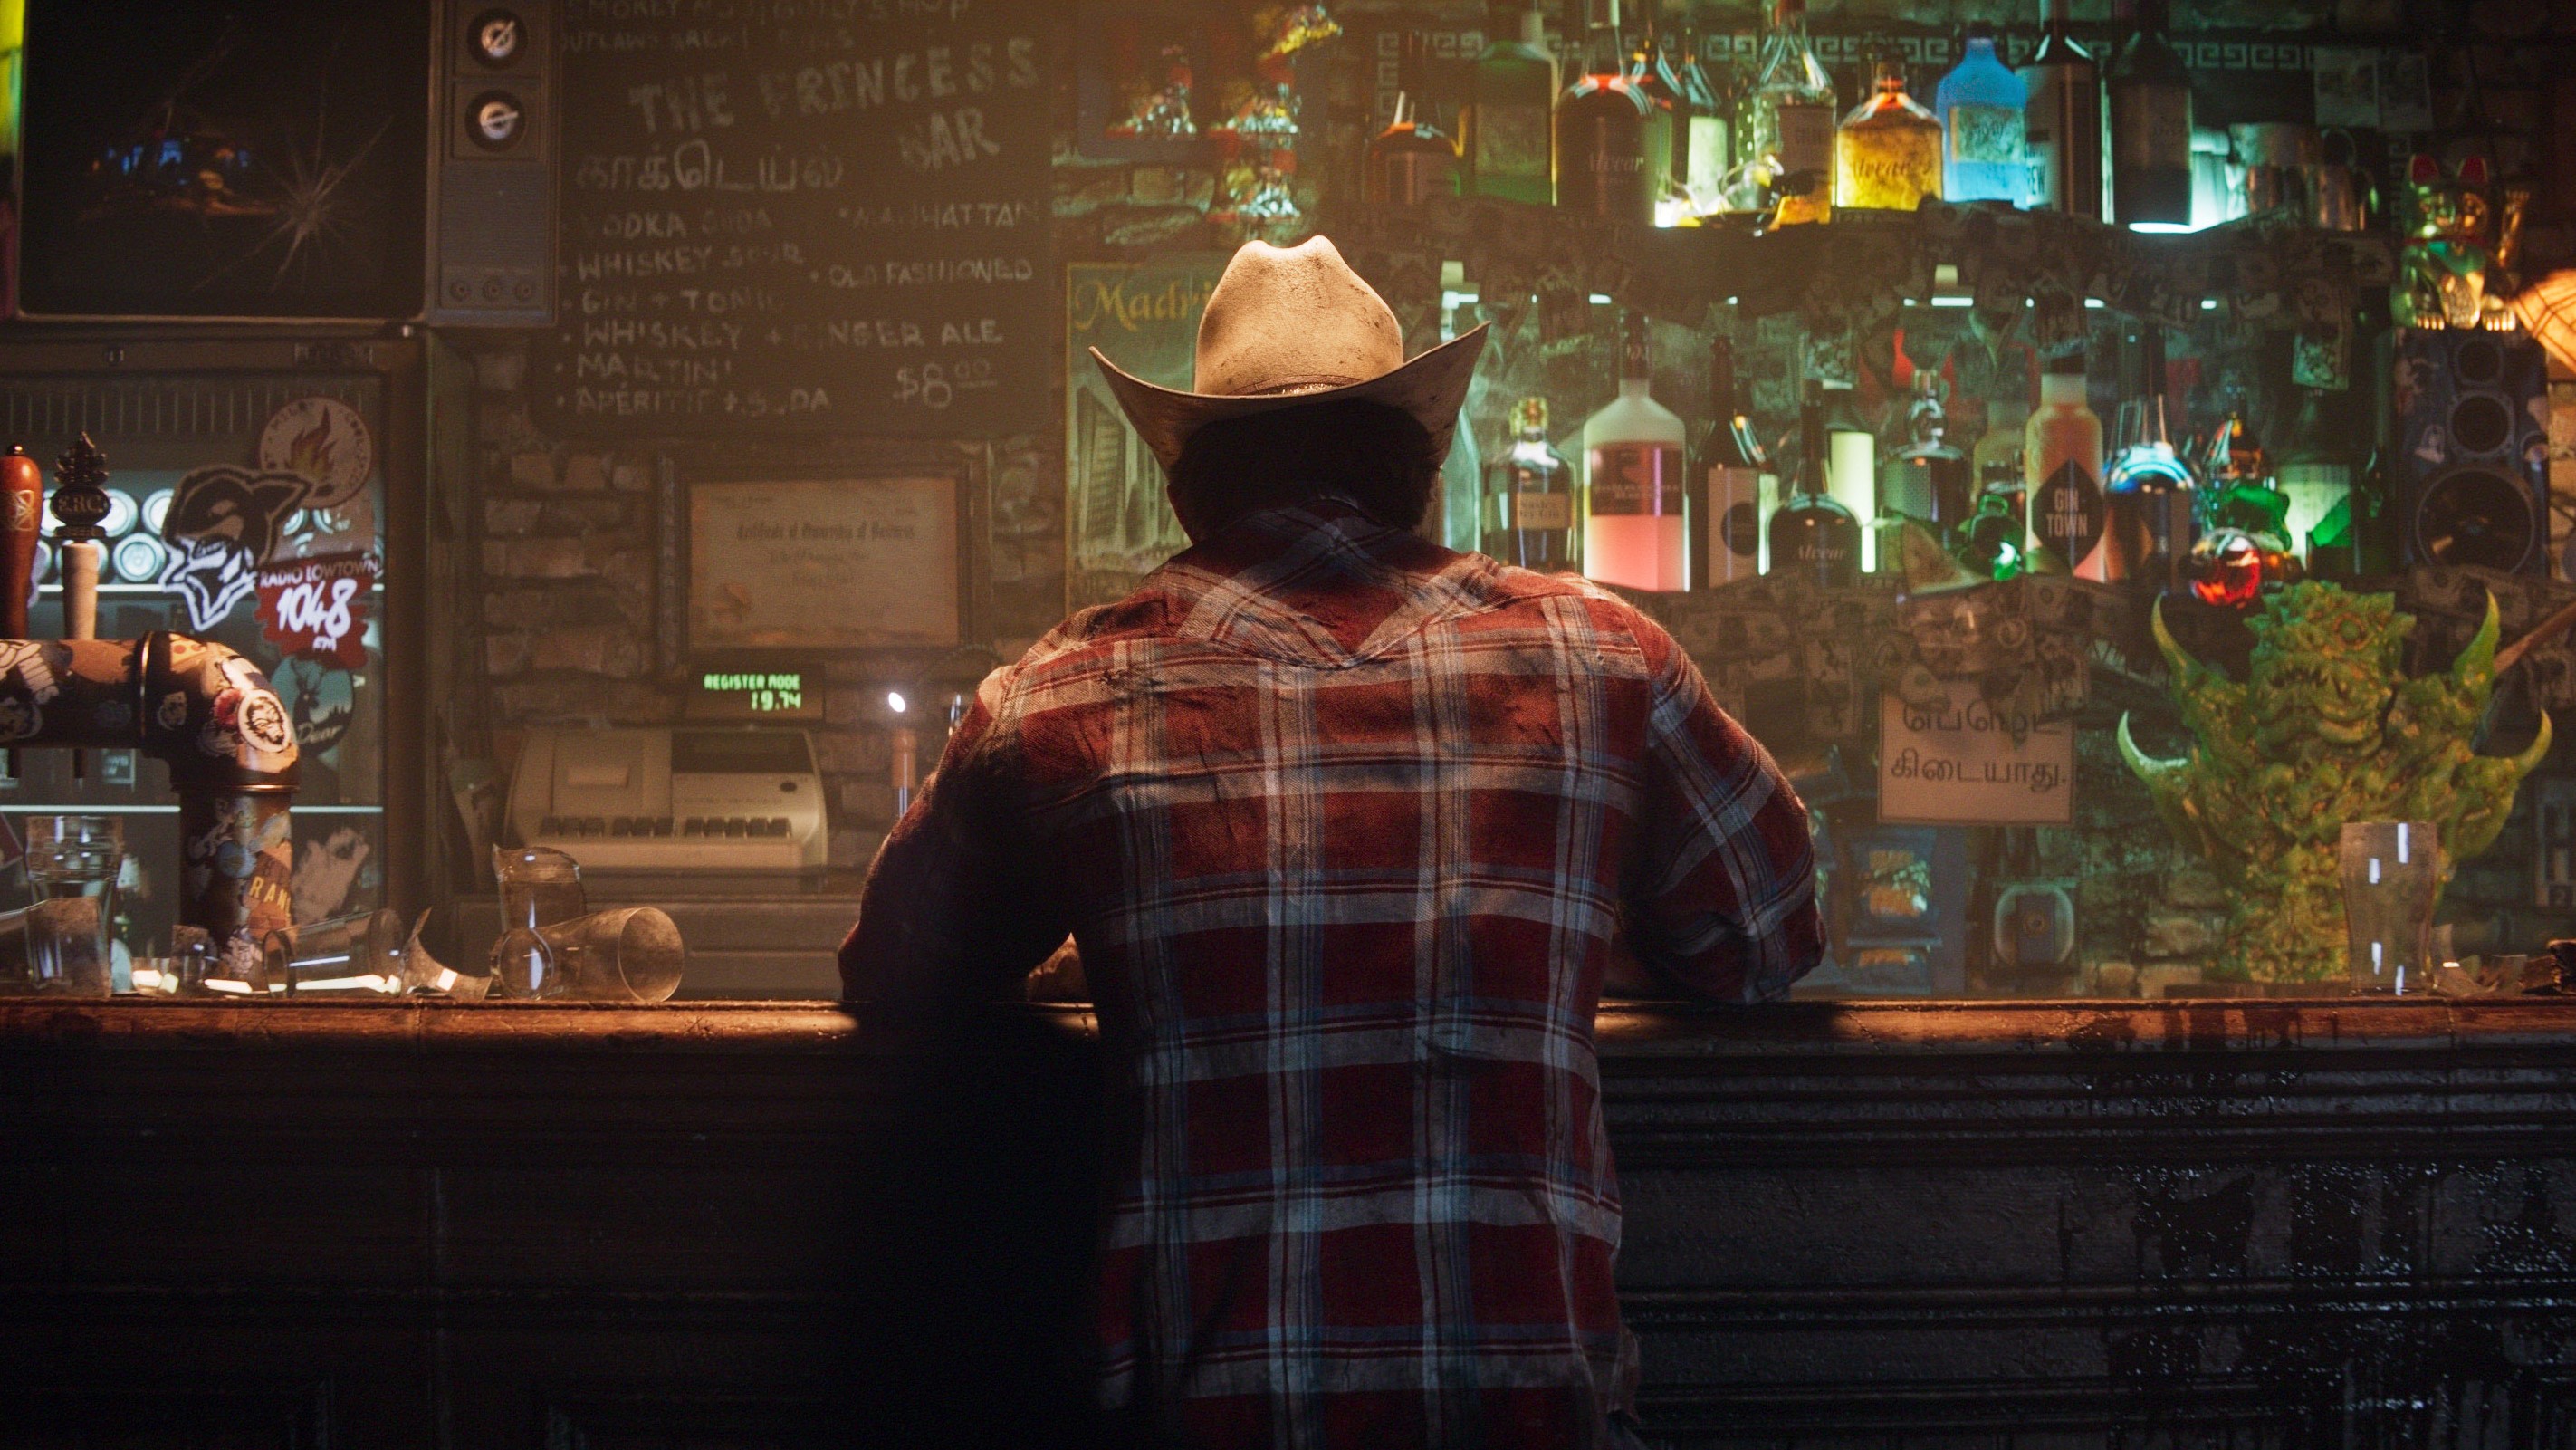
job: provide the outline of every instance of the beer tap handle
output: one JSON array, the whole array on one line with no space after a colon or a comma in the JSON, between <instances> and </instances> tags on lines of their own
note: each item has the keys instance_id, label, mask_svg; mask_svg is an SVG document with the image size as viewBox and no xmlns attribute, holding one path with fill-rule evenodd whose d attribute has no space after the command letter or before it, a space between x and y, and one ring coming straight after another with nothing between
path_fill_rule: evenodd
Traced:
<instances>
[{"instance_id":1,"label":"beer tap handle","mask_svg":"<svg viewBox=\"0 0 2576 1450\"><path fill-rule=\"evenodd\" d=\"M85 431L57 461L57 487L51 507L59 525L55 536L61 549L66 640L96 639L97 589L103 560L105 533L100 526L111 504L105 486L108 473L104 454ZM85 752L75 749L70 762L75 782L86 778Z\"/></svg>"},{"instance_id":2,"label":"beer tap handle","mask_svg":"<svg viewBox=\"0 0 2576 1450\"><path fill-rule=\"evenodd\" d=\"M41 468L22 446L13 445L0 459L0 498L6 498L0 513L0 575L0 638L23 639L29 637L29 601L32 593L35 559L40 542L43 495Z\"/></svg>"},{"instance_id":3,"label":"beer tap handle","mask_svg":"<svg viewBox=\"0 0 2576 1450\"><path fill-rule=\"evenodd\" d=\"M43 506L42 469L21 445L14 445L0 459L0 511L0 638L25 639L30 635L29 614L36 554L40 543ZM15 780L18 774L17 750L0 751L0 778Z\"/></svg>"}]
</instances>

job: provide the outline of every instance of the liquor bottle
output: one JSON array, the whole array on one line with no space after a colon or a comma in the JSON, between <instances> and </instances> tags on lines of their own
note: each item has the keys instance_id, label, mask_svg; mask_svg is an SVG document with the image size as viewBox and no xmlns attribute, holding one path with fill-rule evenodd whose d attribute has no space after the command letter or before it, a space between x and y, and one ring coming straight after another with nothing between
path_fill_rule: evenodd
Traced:
<instances>
[{"instance_id":1,"label":"liquor bottle","mask_svg":"<svg viewBox=\"0 0 2576 1450\"><path fill-rule=\"evenodd\" d=\"M1754 83L1738 109L1737 140L1740 159L1763 172L1775 206L1775 226L1827 222L1831 216L1837 107L1834 85L1806 36L1805 0L1775 0L1772 25Z\"/></svg>"},{"instance_id":2,"label":"liquor bottle","mask_svg":"<svg viewBox=\"0 0 2576 1450\"><path fill-rule=\"evenodd\" d=\"M1940 379L1931 369L1916 370L1916 396L1905 418L1905 443L1895 449L1879 480L1878 509L1882 519L1893 514L1926 526L1936 539L1945 539L1963 524L1971 506L1972 475L1969 457L1946 442L1947 414L1940 398ZM1891 567L1882 550L1881 569Z\"/></svg>"},{"instance_id":3,"label":"liquor bottle","mask_svg":"<svg viewBox=\"0 0 2576 1450\"><path fill-rule=\"evenodd\" d=\"M1628 57L1626 76L1645 106L1645 126L1640 140L1654 226L1676 226L1688 212L1683 184L1686 167L1690 105L1677 65L1677 53L1668 48L1655 26L1651 10Z\"/></svg>"},{"instance_id":4,"label":"liquor bottle","mask_svg":"<svg viewBox=\"0 0 2576 1450\"><path fill-rule=\"evenodd\" d=\"M1800 452L1795 491L1774 516L1768 532L1772 571L1794 575L1826 588L1854 584L1860 568L1860 528L1852 512L1828 495L1826 458L1829 448L1822 390L1811 382L1801 413Z\"/></svg>"},{"instance_id":5,"label":"liquor bottle","mask_svg":"<svg viewBox=\"0 0 2576 1450\"><path fill-rule=\"evenodd\" d=\"M2309 575L2345 584L2394 573L2396 566L2386 524L2379 454L2372 454L2353 486L2333 505L2309 536Z\"/></svg>"},{"instance_id":6,"label":"liquor bottle","mask_svg":"<svg viewBox=\"0 0 2576 1450\"><path fill-rule=\"evenodd\" d=\"M2103 425L2086 400L2085 355L2076 353L2050 360L2043 375L2041 403L2026 425L2023 472L2028 486L2032 541L2028 551L2030 573L2071 574L2094 554L2104 525L2100 475L2103 458Z\"/></svg>"},{"instance_id":7,"label":"liquor bottle","mask_svg":"<svg viewBox=\"0 0 2576 1450\"><path fill-rule=\"evenodd\" d=\"M2291 436L2277 469L2278 483L2289 504L2286 521L2290 544L2314 563L2321 550L2317 541L2326 519L2341 507L2346 522L2339 534L2349 538L2350 498L2357 469L2354 453L2344 444L2351 431L2337 416L2336 395L2321 390L2302 388Z\"/></svg>"},{"instance_id":8,"label":"liquor bottle","mask_svg":"<svg viewBox=\"0 0 2576 1450\"><path fill-rule=\"evenodd\" d=\"M1647 319L1642 314L1628 313L1621 324L1620 395L1587 420L1583 429L1586 507L1582 552L1583 573L1594 580L1648 590L1676 591L1688 588L1684 469L1687 434L1682 420L1651 397Z\"/></svg>"},{"instance_id":9,"label":"liquor bottle","mask_svg":"<svg viewBox=\"0 0 2576 1450\"><path fill-rule=\"evenodd\" d=\"M2025 147L2030 173L2026 206L2100 219L2103 199L2101 69L2092 55L2068 35L2069 0L2043 0L2045 30L2036 50L2018 73L2029 94L2025 114Z\"/></svg>"},{"instance_id":10,"label":"liquor bottle","mask_svg":"<svg viewBox=\"0 0 2576 1450\"><path fill-rule=\"evenodd\" d=\"M2189 593L2188 565L2197 536L2197 490L2189 468L2171 442L2164 386L2166 371L2161 329L2149 324L2140 340L2132 400L2123 404L2120 448L2107 462L2104 474L2105 518L2099 575L2105 582L2134 582L2179 595Z\"/></svg>"},{"instance_id":11,"label":"liquor bottle","mask_svg":"<svg viewBox=\"0 0 2576 1450\"><path fill-rule=\"evenodd\" d=\"M2028 91L2025 83L1998 59L1992 26L1977 21L1966 28L1965 54L1936 87L1934 112L1942 127L1944 141L1941 194L1949 202L1996 200L2019 206L2028 183L2025 137Z\"/></svg>"},{"instance_id":12,"label":"liquor bottle","mask_svg":"<svg viewBox=\"0 0 2576 1450\"><path fill-rule=\"evenodd\" d=\"M2164 35L2168 14L2167 0L2136 0L2139 30L2113 67L2106 84L2114 218L2119 224L2189 225L2192 215L2192 164L2193 100L2189 72Z\"/></svg>"},{"instance_id":13,"label":"liquor bottle","mask_svg":"<svg viewBox=\"0 0 2576 1450\"><path fill-rule=\"evenodd\" d=\"M1484 503L1482 552L1502 562L1545 572L1568 572L1580 567L1572 466L1549 444L1549 408L1544 398L1530 396L1517 402L1512 413L1515 439L1510 449L1489 467Z\"/></svg>"},{"instance_id":14,"label":"liquor bottle","mask_svg":"<svg viewBox=\"0 0 2576 1450\"><path fill-rule=\"evenodd\" d=\"M1694 530L1692 587L1711 588L1763 573L1766 525L1777 506L1778 479L1750 420L1739 404L1731 338L1721 330L1712 339L1708 422L1695 455L1693 475L1703 490L1692 511Z\"/></svg>"},{"instance_id":15,"label":"liquor bottle","mask_svg":"<svg viewBox=\"0 0 2576 1450\"><path fill-rule=\"evenodd\" d=\"M1941 121L1906 93L1902 60L1884 56L1875 63L1874 94L1843 118L1836 143L1836 178L1835 207L1913 212L1924 198L1940 199L1943 149Z\"/></svg>"},{"instance_id":16,"label":"liquor bottle","mask_svg":"<svg viewBox=\"0 0 2576 1450\"><path fill-rule=\"evenodd\" d=\"M1690 106L1686 123L1675 131L1675 169L1693 216L1707 216L1723 209L1729 174L1733 167L1733 92L1731 68L1711 56L1704 36L1695 31L1686 33L1684 58L1678 78Z\"/></svg>"},{"instance_id":17,"label":"liquor bottle","mask_svg":"<svg viewBox=\"0 0 2576 1450\"><path fill-rule=\"evenodd\" d=\"M1624 69L1612 26L1598 25L1593 28L1586 71L1559 97L1554 118L1556 165L1555 197L1557 207L1612 221L1651 227L1657 190L1647 172L1654 106Z\"/></svg>"},{"instance_id":18,"label":"liquor bottle","mask_svg":"<svg viewBox=\"0 0 2576 1450\"><path fill-rule=\"evenodd\" d=\"M1460 123L1466 190L1476 196L1544 205L1554 202L1552 112L1560 82L1557 63L1547 44L1543 9L1533 5L1522 11L1517 39L1495 39L1475 59Z\"/></svg>"},{"instance_id":19,"label":"liquor bottle","mask_svg":"<svg viewBox=\"0 0 2576 1450\"><path fill-rule=\"evenodd\" d=\"M2027 488L2017 463L1998 463L1983 471L1981 490L1975 509L1961 531L1955 555L1971 573L2001 582L2017 577L2026 569L2027 517Z\"/></svg>"},{"instance_id":20,"label":"liquor bottle","mask_svg":"<svg viewBox=\"0 0 2576 1450\"><path fill-rule=\"evenodd\" d=\"M1829 494L1853 516L1860 530L1859 571L1872 572L1875 554L1873 525L1878 499L1876 476L1879 445L1876 431L1861 414L1856 391L1848 384L1827 384L1822 388Z\"/></svg>"},{"instance_id":21,"label":"liquor bottle","mask_svg":"<svg viewBox=\"0 0 2576 1450\"><path fill-rule=\"evenodd\" d=\"M1458 155L1450 139L1421 115L1427 94L1428 38L1421 32L1406 32L1400 40L1397 93L1392 121L1367 145L1363 168L1365 196L1371 204L1407 206L1458 194Z\"/></svg>"}]
</instances>

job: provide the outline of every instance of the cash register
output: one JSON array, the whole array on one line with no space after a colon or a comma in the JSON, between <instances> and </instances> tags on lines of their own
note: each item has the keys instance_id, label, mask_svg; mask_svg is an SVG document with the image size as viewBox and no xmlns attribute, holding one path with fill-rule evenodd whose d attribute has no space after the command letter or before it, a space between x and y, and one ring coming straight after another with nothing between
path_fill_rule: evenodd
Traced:
<instances>
[{"instance_id":1,"label":"cash register","mask_svg":"<svg viewBox=\"0 0 2576 1450\"><path fill-rule=\"evenodd\" d=\"M828 865L829 837L823 787L809 736L802 730L771 728L543 729L530 732L517 763L508 798L509 822L520 844L557 849L580 863L587 877L596 873L684 876L708 884L798 877L817 884Z\"/></svg>"}]
</instances>

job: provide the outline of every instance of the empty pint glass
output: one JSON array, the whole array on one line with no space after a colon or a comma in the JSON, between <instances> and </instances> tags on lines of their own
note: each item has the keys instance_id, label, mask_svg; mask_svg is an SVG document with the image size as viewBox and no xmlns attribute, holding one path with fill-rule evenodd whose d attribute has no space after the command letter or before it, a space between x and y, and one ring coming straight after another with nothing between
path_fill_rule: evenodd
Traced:
<instances>
[{"instance_id":1,"label":"empty pint glass","mask_svg":"<svg viewBox=\"0 0 2576 1450\"><path fill-rule=\"evenodd\" d=\"M534 929L515 927L505 932L493 950L499 982L513 997L655 1004L667 1000L679 986L686 953L680 932L668 915L650 906L614 910Z\"/></svg>"},{"instance_id":2,"label":"empty pint glass","mask_svg":"<svg viewBox=\"0 0 2576 1450\"><path fill-rule=\"evenodd\" d=\"M2437 963L2432 958L2432 919L2441 884L2438 837L2433 824L2420 822L2352 822L2340 827L2339 862L2347 922L2350 984L2358 992L2428 991Z\"/></svg>"}]
</instances>

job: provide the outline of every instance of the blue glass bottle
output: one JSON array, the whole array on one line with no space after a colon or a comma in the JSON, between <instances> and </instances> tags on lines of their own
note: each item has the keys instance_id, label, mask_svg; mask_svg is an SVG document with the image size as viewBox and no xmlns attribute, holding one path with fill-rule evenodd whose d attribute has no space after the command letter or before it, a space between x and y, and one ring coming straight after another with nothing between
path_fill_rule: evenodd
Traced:
<instances>
[{"instance_id":1,"label":"blue glass bottle","mask_svg":"<svg viewBox=\"0 0 2576 1450\"><path fill-rule=\"evenodd\" d=\"M1944 127L1943 198L1951 202L1997 200L2022 205L2028 178L2023 148L2027 96L2025 83L1998 59L1992 27L1980 21L1967 27L1964 57L1937 85L1934 109Z\"/></svg>"}]
</instances>

